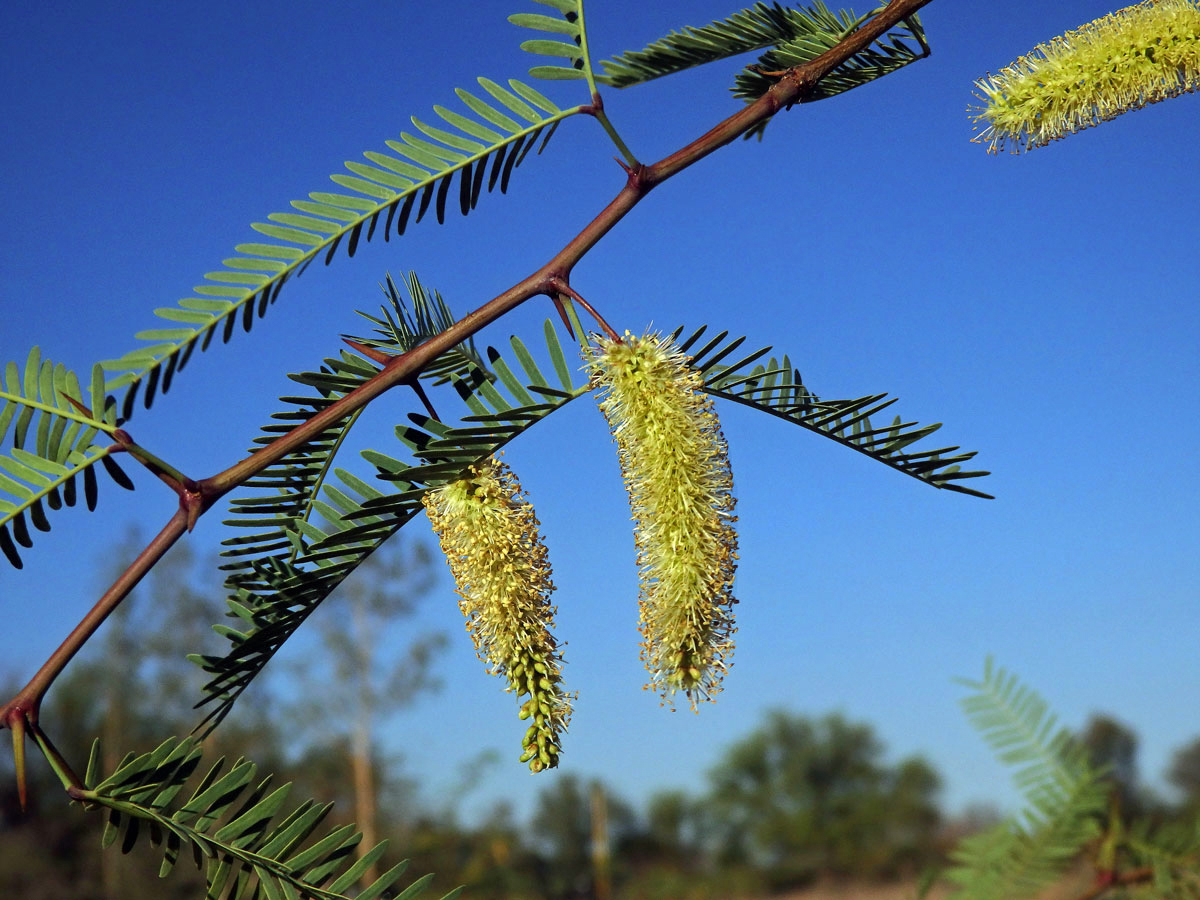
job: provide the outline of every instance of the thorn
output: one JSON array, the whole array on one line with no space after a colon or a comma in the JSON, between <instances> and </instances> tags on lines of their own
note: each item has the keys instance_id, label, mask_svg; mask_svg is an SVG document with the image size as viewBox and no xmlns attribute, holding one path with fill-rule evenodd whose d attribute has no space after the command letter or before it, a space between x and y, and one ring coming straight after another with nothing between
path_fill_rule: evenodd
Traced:
<instances>
[{"instance_id":1,"label":"thorn","mask_svg":"<svg viewBox=\"0 0 1200 900\"><path fill-rule=\"evenodd\" d=\"M64 392L60 392L60 396L64 399L76 409L76 411L92 419L96 419L91 409L76 400Z\"/></svg>"},{"instance_id":2,"label":"thorn","mask_svg":"<svg viewBox=\"0 0 1200 900\"><path fill-rule=\"evenodd\" d=\"M557 305L559 303L558 294L565 294L580 305L595 319L597 323L609 338L618 343L622 342L620 336L593 307L593 306L563 279L556 276L551 283L552 288L558 292L553 296ZM559 314L562 314L561 305Z\"/></svg>"},{"instance_id":3,"label":"thorn","mask_svg":"<svg viewBox=\"0 0 1200 900\"><path fill-rule=\"evenodd\" d=\"M343 341L358 353L382 365L386 365L396 357L376 348L368 346L343 335Z\"/></svg>"},{"instance_id":4,"label":"thorn","mask_svg":"<svg viewBox=\"0 0 1200 900\"><path fill-rule=\"evenodd\" d=\"M572 325L566 312L565 306L559 294L553 293L551 298L560 317L572 340L576 339Z\"/></svg>"},{"instance_id":5,"label":"thorn","mask_svg":"<svg viewBox=\"0 0 1200 900\"><path fill-rule=\"evenodd\" d=\"M629 178L633 178L635 174L634 168L618 157L613 157L614 161L619 165Z\"/></svg>"},{"instance_id":6,"label":"thorn","mask_svg":"<svg viewBox=\"0 0 1200 900\"><path fill-rule=\"evenodd\" d=\"M405 382L411 386L423 404L428 414L434 419L440 421L438 414L432 405L426 393L420 383L418 376L415 376Z\"/></svg>"},{"instance_id":7,"label":"thorn","mask_svg":"<svg viewBox=\"0 0 1200 900\"><path fill-rule=\"evenodd\" d=\"M19 806L22 813L28 813L28 792L26 768L25 743L26 723L23 711L16 709L9 715L7 724L11 728L13 735L13 747L15 774L18 794Z\"/></svg>"},{"instance_id":8,"label":"thorn","mask_svg":"<svg viewBox=\"0 0 1200 900\"><path fill-rule=\"evenodd\" d=\"M188 534L192 532L203 510L203 494L200 484L187 477L179 487L180 504L185 513Z\"/></svg>"}]
</instances>

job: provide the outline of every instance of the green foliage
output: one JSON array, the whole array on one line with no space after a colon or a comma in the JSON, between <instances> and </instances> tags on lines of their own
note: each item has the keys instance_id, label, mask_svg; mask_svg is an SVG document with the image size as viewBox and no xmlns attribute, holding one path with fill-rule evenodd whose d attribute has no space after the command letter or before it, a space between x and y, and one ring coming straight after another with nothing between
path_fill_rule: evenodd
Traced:
<instances>
[{"instance_id":1,"label":"green foliage","mask_svg":"<svg viewBox=\"0 0 1200 900\"><path fill-rule=\"evenodd\" d=\"M214 728L242 692L315 608L384 542L422 510L421 497L428 488L455 479L465 466L491 455L537 421L586 389L574 386L555 328L547 321L544 338L556 372L557 387L543 374L520 340L513 337L512 348L530 384L523 386L497 351L489 350L489 375L471 364L458 370L435 367L430 374L447 373L472 415L464 416L464 428L453 429L426 415L409 414L414 426L398 426L396 435L414 451L413 463L369 449L361 455L397 488L386 494L349 471L330 465L344 432L332 431L247 484L248 488L270 488L272 494L231 500L235 526L267 530L227 541L229 610L247 630L216 626L234 644L226 656L195 656L195 660L212 676L202 703L213 705L204 723ZM326 359L326 371L292 377L317 386L320 397L293 398L287 420L305 419L376 372L375 366L343 351L341 359ZM394 313L394 321L420 321L419 307L412 313ZM474 352L460 347L454 352L466 360ZM508 400L489 378L512 394Z\"/></svg>"},{"instance_id":2,"label":"green foliage","mask_svg":"<svg viewBox=\"0 0 1200 900\"><path fill-rule=\"evenodd\" d=\"M1132 769L1131 731L1101 721L1085 733L1086 743L1075 739L1067 729L1058 727L1044 700L988 658L982 681L961 680L973 693L961 702L971 722L992 746L1002 762L1018 767L1015 778L1027 804L1020 816L962 840L952 855L955 863L946 876L960 887L952 896L964 900L1011 900L1030 897L1059 878L1086 851L1097 871L1117 884L1119 875L1145 865L1152 870L1153 880L1138 877L1128 881L1130 896L1153 898L1200 898L1200 818L1193 813L1179 821L1140 817L1127 827L1110 803L1120 796L1122 782L1108 777L1121 771L1093 766L1097 751L1109 747L1107 763L1124 761L1126 772Z\"/></svg>"},{"instance_id":3,"label":"green foliage","mask_svg":"<svg viewBox=\"0 0 1200 900\"><path fill-rule=\"evenodd\" d=\"M688 27L670 33L640 50L626 52L600 63L605 73L596 80L618 88L624 88L676 73L691 68L782 43L795 36L793 19L807 21L801 12L781 7L778 3L768 4L760 2L753 7L745 9L725 19L700 27Z\"/></svg>"},{"instance_id":4,"label":"green foliage","mask_svg":"<svg viewBox=\"0 0 1200 900\"><path fill-rule=\"evenodd\" d=\"M749 67L737 76L733 90L735 96L749 101L761 96L776 80L770 73L805 64L831 49L842 39L858 28L869 16L857 17L843 10L835 14L817 2L806 15L796 13L791 20L793 34L761 56L756 66ZM807 102L828 98L868 83L926 56L929 52L919 20L914 16L902 26L853 56L822 79L813 91L802 100ZM905 40L916 41L920 51L908 46Z\"/></svg>"},{"instance_id":5,"label":"green foliage","mask_svg":"<svg viewBox=\"0 0 1200 900\"><path fill-rule=\"evenodd\" d=\"M221 759L205 772L183 803L176 804L200 762L202 752L193 741L170 739L149 753L128 756L111 776L98 777L99 748L94 745L83 787L72 795L88 807L102 807L108 814L101 845L109 847L120 839L121 850L128 852L144 836L162 849L161 877L170 873L186 847L198 868L204 868L209 897L216 898L333 898L355 896L363 900L382 896L404 873L407 863L396 864L362 892L350 893L368 867L381 857L387 846L382 842L355 861L352 853L362 837L352 826L337 827L316 841L311 840L332 807L308 801L281 816L291 785L271 789L270 777L255 784L256 766L240 759L227 768ZM431 877L424 876L399 895L409 900L419 895Z\"/></svg>"},{"instance_id":6,"label":"green foliage","mask_svg":"<svg viewBox=\"0 0 1200 900\"><path fill-rule=\"evenodd\" d=\"M726 366L723 361L744 343L744 337L725 343L727 332L722 332L694 351L690 349L697 344L705 331L703 326L681 343L681 349L692 354L695 366L705 374L705 389L713 395L764 411L850 448L932 486L988 499L992 496L956 483L960 480L987 476L987 471L963 471L959 465L975 457L976 452L958 453L957 445L910 453L907 448L941 428L940 423L924 426L895 417L890 425L875 427L869 417L891 406L897 399L885 400L887 394L875 394L851 400L822 400L808 391L786 354L780 361L773 357L747 371L747 367L771 350L767 347Z\"/></svg>"},{"instance_id":7,"label":"green foliage","mask_svg":"<svg viewBox=\"0 0 1200 900\"><path fill-rule=\"evenodd\" d=\"M712 841L729 862L748 862L765 869L776 888L797 885L822 874L877 876L915 870L931 858L934 833L939 817L933 800L939 778L923 760L913 758L891 767L881 761L882 748L871 727L833 715L815 721L777 711L758 729L730 747L710 774L711 790L707 803Z\"/></svg>"},{"instance_id":8,"label":"green foliage","mask_svg":"<svg viewBox=\"0 0 1200 900\"><path fill-rule=\"evenodd\" d=\"M422 285L415 272L409 271L404 278L408 296L407 301L389 273L383 286L386 301L381 307L380 316L374 316L360 311L360 315L376 326L372 336L354 336L349 338L363 345L393 355L401 354L449 328L456 320L441 294L435 290L431 292ZM444 384L453 377L468 378L476 371L488 374L472 337L440 356L421 373L420 378L432 379L434 384Z\"/></svg>"},{"instance_id":9,"label":"green foliage","mask_svg":"<svg viewBox=\"0 0 1200 900\"><path fill-rule=\"evenodd\" d=\"M619 847L637 830L633 810L621 799L612 795L597 780L588 783L573 774L565 774L540 792L530 824L530 833L546 854L547 862L543 890L552 897L596 896L596 882L606 876L596 870L597 858L611 858L613 847ZM599 820L605 823L604 834L598 834L595 826ZM595 846L597 839L603 843L602 849Z\"/></svg>"},{"instance_id":10,"label":"green foliage","mask_svg":"<svg viewBox=\"0 0 1200 900\"><path fill-rule=\"evenodd\" d=\"M737 74L732 90L735 96L751 103L770 88L784 69L808 63L837 44L874 13L862 17L846 11L832 12L820 1L805 10L760 2L725 19L703 26L674 31L641 50L626 52L600 64L605 74L596 76L598 82L624 88L748 52L771 48ZM858 53L827 75L801 102L824 99L867 83L929 54L921 24L916 16ZM765 124L745 135L761 134ZM906 44L905 40L916 41L919 51Z\"/></svg>"},{"instance_id":11,"label":"green foliage","mask_svg":"<svg viewBox=\"0 0 1200 900\"><path fill-rule=\"evenodd\" d=\"M1142 896L1167 900L1197 900L1200 896L1200 814L1193 813L1190 818L1158 825L1145 820L1135 823L1129 836L1130 862L1136 866L1150 866L1154 876Z\"/></svg>"},{"instance_id":12,"label":"green foliage","mask_svg":"<svg viewBox=\"0 0 1200 900\"><path fill-rule=\"evenodd\" d=\"M182 370L196 349L206 350L217 333L228 342L239 323L247 332L267 311L289 279L302 273L318 257L330 263L342 245L352 257L361 240L402 235L411 221L419 222L432 206L439 223L443 222L453 181L458 176L458 205L464 216L474 209L483 190L506 192L513 169L522 163L540 139L539 154L563 119L580 112L578 108L563 110L532 88L512 78L507 89L486 78L477 79L490 101L460 88L455 93L475 118L435 105L442 128L411 117L417 133L401 132L399 139L386 141L391 153L368 151L363 154L370 164L346 161L347 173L330 176L345 193L313 192L307 199L291 201L297 212L274 213L251 227L273 242L239 244L222 269L205 274L205 283L194 287L195 296L180 300L177 307L158 308L154 313L172 327L141 331L134 337L147 343L121 357L100 363L108 377L103 389L110 393L122 391L121 418L128 419L133 413L139 392L147 409L159 391L167 392L177 371Z\"/></svg>"},{"instance_id":13,"label":"green foliage","mask_svg":"<svg viewBox=\"0 0 1200 900\"><path fill-rule=\"evenodd\" d=\"M411 462L370 448L361 454L394 489L387 493L332 462L353 420L324 434L246 483L246 487L269 492L232 499L229 525L254 531L225 541L229 614L241 627L215 626L233 644L227 655L193 657L211 676L202 705L212 705L204 726L214 728L253 679L317 606L387 539L420 512L424 492L459 477L466 467L488 458L542 419L590 390L567 357L557 330L548 319L543 328L544 351L555 375L546 375L520 337L510 338L513 365L496 348L487 348L486 369L474 347L459 345L425 374L449 381L466 409L457 426L416 412L395 433L412 453ZM896 420L888 426L874 427L868 417L892 404L882 393L848 401L823 401L808 392L787 357L750 368L771 349L738 355L745 338L729 339L726 331L702 341L708 328L701 326L680 344L703 375L707 392L764 411L851 448L933 486L988 498L955 482L988 474L958 468L975 453L955 454L957 446L911 453L909 446L939 428ZM291 375L292 380L317 388L317 396L282 398L292 408L275 414L257 443L264 443L345 395L376 373L376 365L344 351L339 358L327 358L321 371ZM431 293L409 274L413 311L407 311L393 283L387 293L393 305L385 311L374 347L401 352L423 337L421 323L436 327L436 315L449 315L439 295ZM572 305L569 312L574 333L584 333Z\"/></svg>"},{"instance_id":14,"label":"green foliage","mask_svg":"<svg viewBox=\"0 0 1200 900\"><path fill-rule=\"evenodd\" d=\"M524 41L520 46L522 50L536 55L562 59L560 64L535 66L529 69L529 76L545 80L562 80L593 79L592 69L588 52L582 0L533 0L535 2L553 9L560 15L554 16L537 13L520 13L509 16L508 21L517 26L555 36L550 38L541 37Z\"/></svg>"},{"instance_id":15,"label":"green foliage","mask_svg":"<svg viewBox=\"0 0 1200 900\"><path fill-rule=\"evenodd\" d=\"M87 405L74 375L31 353L23 375L9 363L0 397L0 440L13 431L12 453L0 461L0 528L0 548L18 566L17 545L30 546L29 525L47 530L45 509L75 504L78 475L88 507L95 506L97 461L122 485L129 482L94 438L102 431L161 476L178 494L189 525L244 472L227 524L242 532L225 542L227 614L236 624L215 626L230 645L223 655L192 656L209 676L200 705L209 709L200 730L211 730L318 605L422 510L422 497L498 451L554 411L590 391L553 323L546 321L537 356L515 335L505 353L464 340L403 380L425 408L394 429L403 451L361 450L382 486L355 473L338 457L366 406L344 402L367 384L384 387L382 357L404 353L451 328L454 318L442 297L408 275L408 301L389 276L381 315L365 315L374 330L317 368L290 376L309 392L287 397L250 449L252 455L303 425L325 428L284 458L192 483L133 444L118 426L169 388L194 353L263 317L287 283L320 257L328 265L341 247L352 257L361 241L401 234L432 211L441 223L454 190L466 216L484 191L506 190L512 173L536 145L540 154L562 120L583 111L595 115L627 160L633 159L598 103L564 110L525 83L479 80L483 94L457 89L465 113L435 105L436 126L412 117L413 128L332 177L338 192L315 192L253 226L264 242L244 243L176 306L155 310L167 326L137 333L140 347L94 367ZM357 889L384 852L382 843L353 861L362 836L350 825L319 835L330 806L307 802L287 810L288 784L276 789L243 759L200 772L201 749L193 740L169 739L147 754L130 754L105 778L97 742L81 783L41 731L25 700L5 709L4 725L28 729L77 802L107 811L103 844L129 850L145 837L162 849L161 875L170 872L186 850L204 872L210 898L416 897L427 878L392 896L404 863ZM925 851L937 778L919 759L885 768L870 730L833 717L815 725L777 715L766 730L733 749L724 776L715 776L713 807L725 811L728 845L771 867L777 883L863 864L878 872L913 864ZM626 86L750 50L768 50L735 81L734 95L749 102L767 90L784 70L828 52L866 19L817 5L806 11L762 4L702 29L689 29L605 64L607 76L597 79L591 67L582 0L535 0L558 15L517 13L509 21L540 34L521 49L565 62L532 67L532 77ZM914 452L910 447L939 428L900 420L880 426L870 419L893 403L882 394L830 402L810 394L787 357L764 359L770 347L746 355L724 331L710 337L702 326L680 343L710 394L783 418L938 488L988 497L959 483L988 473L959 468L975 455L950 447ZM1052 830L1058 848L1084 832L1074 818L1060 828L1060 807L1089 803L1094 780L1076 778L1073 757L1046 776L1036 769L1066 750L1053 741L1029 765L1033 827ZM845 60L801 100L821 99L871 81L920 57L906 38L928 51L916 18ZM508 293L517 302L548 291L561 306L573 339L586 340L565 281L574 262L568 244L536 283L528 278ZM577 870L585 840L578 783L558 784L572 830L559 848ZM573 244L582 248L625 214L613 204ZM428 400L421 378L442 389L459 414L442 418ZM154 551L167 547L184 528L177 513ZM92 621L98 622L126 597L115 589ZM58 669L37 684L39 701Z\"/></svg>"},{"instance_id":16,"label":"green foliage","mask_svg":"<svg viewBox=\"0 0 1200 900\"><path fill-rule=\"evenodd\" d=\"M1060 876L1088 843L1100 835L1100 823L1108 804L1107 792L1098 772L1088 764L1086 749L1076 741L1068 729L1059 727L1043 699L989 659L981 681L961 681L974 692L961 702L971 722L994 749L1003 763L1018 767L1014 778L1028 805L1020 817L963 840L954 853L955 865L947 875L961 887L957 895L966 900L998 900L1030 896Z\"/></svg>"},{"instance_id":17,"label":"green foliage","mask_svg":"<svg viewBox=\"0 0 1200 900\"><path fill-rule=\"evenodd\" d=\"M0 549L14 567L22 567L18 546L33 547L29 524L39 531L50 531L47 511L77 504L80 494L77 486L82 481L84 503L90 511L96 508L98 493L97 463L121 486L131 490L133 485L112 456L116 446L95 443L99 436L116 430L116 411L107 402L101 369L94 367L87 397L83 395L78 377L64 366L43 358L37 346L29 352L23 371L14 361L7 364L0 390L0 448L7 448L7 455L0 456ZM99 418L92 410L101 410Z\"/></svg>"}]
</instances>

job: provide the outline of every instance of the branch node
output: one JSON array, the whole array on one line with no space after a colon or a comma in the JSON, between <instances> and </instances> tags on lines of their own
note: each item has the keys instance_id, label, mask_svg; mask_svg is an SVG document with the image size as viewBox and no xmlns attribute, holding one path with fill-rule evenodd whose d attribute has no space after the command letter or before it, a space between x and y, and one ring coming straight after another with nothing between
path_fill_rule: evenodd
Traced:
<instances>
[{"instance_id":1,"label":"branch node","mask_svg":"<svg viewBox=\"0 0 1200 900\"><path fill-rule=\"evenodd\" d=\"M615 341L620 341L620 336L594 308L561 276L551 276L548 280L550 289L545 292L551 297L564 320L566 322L565 310L561 300L561 295L566 295L577 302L595 319L597 323L609 338ZM569 322L567 326L573 337L575 337Z\"/></svg>"},{"instance_id":2,"label":"branch node","mask_svg":"<svg viewBox=\"0 0 1200 900\"><path fill-rule=\"evenodd\" d=\"M184 513L187 533L191 533L206 507L203 490L200 484L189 478L185 478L178 491L180 506Z\"/></svg>"}]
</instances>

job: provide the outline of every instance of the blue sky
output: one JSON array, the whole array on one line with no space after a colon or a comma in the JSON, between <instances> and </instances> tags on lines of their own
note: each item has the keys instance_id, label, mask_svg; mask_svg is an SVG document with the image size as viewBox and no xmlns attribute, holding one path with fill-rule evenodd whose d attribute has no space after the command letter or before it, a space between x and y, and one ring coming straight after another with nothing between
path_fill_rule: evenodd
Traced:
<instances>
[{"instance_id":1,"label":"blue sky","mask_svg":"<svg viewBox=\"0 0 1200 900\"><path fill-rule=\"evenodd\" d=\"M634 800L661 786L699 790L720 749L776 706L814 715L836 710L876 725L893 758L921 752L944 773L947 805L1013 801L1009 780L959 714L953 676L978 674L988 653L1041 690L1072 727L1097 710L1114 714L1141 734L1143 776L1154 783L1175 747L1199 734L1196 636L1199 629L1197 316L1200 99L1188 96L1135 113L1024 157L991 157L969 139L973 81L1047 38L1110 11L1103 2L939 3L923 12L934 56L863 89L778 116L763 142L732 145L657 189L575 269L573 284L620 330L708 323L788 353L813 391L827 398L890 391L906 419L944 422L942 441L977 450L993 502L933 490L829 442L742 409L721 408L740 503L739 642L723 696L696 716L665 711L640 686L632 533L613 449L600 415L584 400L542 423L506 452L539 511L553 563L569 685L580 692L561 771L602 777ZM329 184L328 177L476 79L522 77L530 63L505 15L538 8L520 2L358 3L213 3L198 6L51 4L5 8L0 29L4 191L0 279L3 360L23 360L31 345L79 370L134 347L133 336L253 233L248 225ZM424 224L294 281L255 331L192 361L170 394L129 423L133 436L197 478L235 462L290 385L283 373L310 368L360 326L352 310L377 308L382 275L414 269L461 313L479 305L536 268L593 217L624 181L600 128L582 118L566 122L545 153L514 174L509 196L485 196L471 217ZM435 801L459 764L487 746L501 751L475 802L509 798L520 810L553 773L533 779L517 761L515 703L482 670L463 631L447 573L417 624L451 631L442 692L394 722L388 736ZM128 521L152 532L171 514L173 498L147 477L133 496L105 490L99 513L60 512L21 572L1 571L5 667L27 676L96 597L95 564ZM738 64L728 63L605 96L611 117L641 159L655 161L738 108L726 91ZM590 40L598 58L641 46L676 26L706 23L735 9L709 0L667 4L589 3ZM548 305L535 300L479 337L483 345L538 333ZM371 415L384 450L410 399L388 395ZM190 539L201 552L223 536L215 510ZM538 84L563 106L579 102L579 84Z\"/></svg>"}]
</instances>

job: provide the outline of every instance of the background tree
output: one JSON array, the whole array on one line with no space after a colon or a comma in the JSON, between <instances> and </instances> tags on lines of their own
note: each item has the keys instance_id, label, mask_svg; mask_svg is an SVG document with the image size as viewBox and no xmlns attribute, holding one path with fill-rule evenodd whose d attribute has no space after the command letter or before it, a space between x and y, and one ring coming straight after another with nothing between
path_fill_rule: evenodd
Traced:
<instances>
[{"instance_id":1,"label":"background tree","mask_svg":"<svg viewBox=\"0 0 1200 900\"><path fill-rule=\"evenodd\" d=\"M1092 714L1080 734L1079 741L1086 749L1089 762L1095 769L1105 771L1113 793L1113 799L1121 815L1126 819L1139 816L1146 810L1147 802L1138 780L1138 736L1132 729L1108 715Z\"/></svg>"},{"instance_id":2,"label":"background tree","mask_svg":"<svg viewBox=\"0 0 1200 900\"><path fill-rule=\"evenodd\" d=\"M380 721L433 687L431 664L444 638L436 633L381 648L380 642L388 633L381 620L403 628L435 582L432 557L422 545L399 543L368 566L363 579L347 586L322 618L318 631L326 645L328 665L277 675L242 698L237 717L209 735L205 742L213 756L251 757L304 793L336 801L335 819L346 822L362 816L378 836L396 832L415 802L396 766L378 754L372 739ZM99 737L105 767L115 770L125 750L155 747L165 733L189 733L201 716L191 708L205 678L188 653L213 643L212 622L220 620L224 605L211 561L197 558L188 544L176 546L107 622L95 641L57 684L47 712L63 723L57 734L60 750L86 760L93 738ZM20 815L10 781L3 792L4 821L0 826L0 897L126 900L196 897L204 881L190 867L182 877L160 882L152 855L101 852L97 832L87 824L50 815L60 791L50 773L42 770L33 787L34 804L27 816ZM105 558L119 558L139 544L131 531ZM38 866L40 846L55 846L59 865ZM361 729L367 737L367 753L359 757L353 729ZM378 798L389 813L381 823L374 811Z\"/></svg>"},{"instance_id":3,"label":"background tree","mask_svg":"<svg viewBox=\"0 0 1200 900\"><path fill-rule=\"evenodd\" d=\"M776 887L800 884L822 875L881 875L931 860L939 817L935 801L939 780L929 765L914 757L892 767L883 762L883 748L869 725L851 722L836 714L815 720L777 710L753 733L730 746L710 775L709 811L717 829L716 841L726 862L746 861L765 870Z\"/></svg>"},{"instance_id":4,"label":"background tree","mask_svg":"<svg viewBox=\"0 0 1200 900\"><path fill-rule=\"evenodd\" d=\"M607 840L615 856L621 856L626 842L637 833L637 821L632 808L597 782L587 783L576 775L559 776L553 784L539 792L530 830L543 859L541 874L544 896L557 898L596 897L598 876L593 867L594 793L599 790L604 796Z\"/></svg>"},{"instance_id":5,"label":"background tree","mask_svg":"<svg viewBox=\"0 0 1200 900\"><path fill-rule=\"evenodd\" d=\"M423 543L398 539L362 566L360 576L339 588L318 616L317 628L322 652L291 666L291 687L301 695L288 719L310 730L313 747L335 767L349 769L354 820L362 832L361 853L377 844L381 832L379 800L389 809L397 809L407 793L381 752L378 732L392 715L412 704L423 693L436 689L438 683L432 672L433 661L447 643L444 633L429 633L415 637L399 637L421 601L430 594L437 581L433 555ZM363 873L364 888L378 877L378 867L373 864ZM333 781L341 780L336 772L330 772Z\"/></svg>"},{"instance_id":6,"label":"background tree","mask_svg":"<svg viewBox=\"0 0 1200 900\"><path fill-rule=\"evenodd\" d=\"M1182 793L1182 802L1184 807L1194 812L1200 811L1200 736L1174 752L1167 774L1168 781Z\"/></svg>"}]
</instances>

